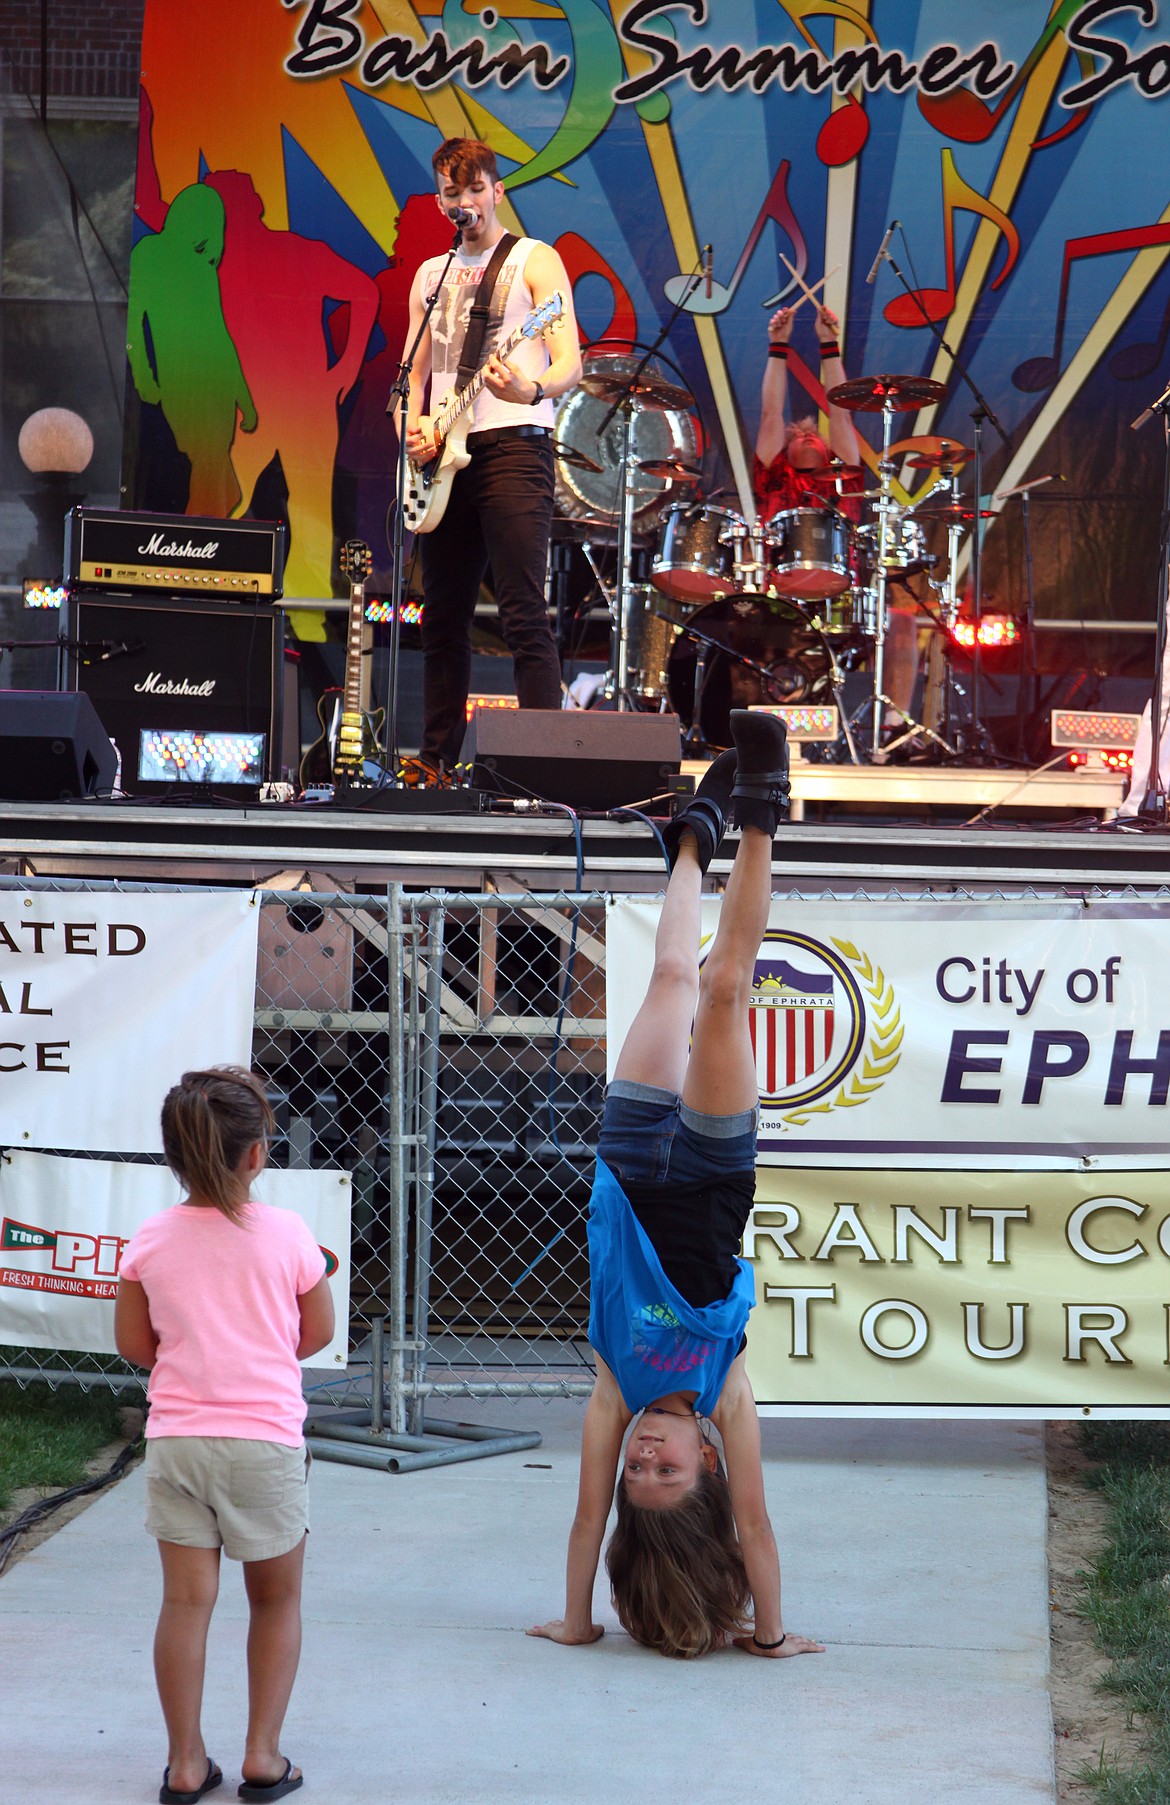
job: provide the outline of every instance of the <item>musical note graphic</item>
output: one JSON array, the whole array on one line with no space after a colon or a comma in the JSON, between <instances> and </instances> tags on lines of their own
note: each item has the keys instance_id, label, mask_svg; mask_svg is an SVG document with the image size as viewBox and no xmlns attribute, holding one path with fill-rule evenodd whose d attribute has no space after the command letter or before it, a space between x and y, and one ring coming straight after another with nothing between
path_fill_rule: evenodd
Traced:
<instances>
[{"instance_id":1,"label":"musical note graphic","mask_svg":"<svg viewBox=\"0 0 1170 1805\"><path fill-rule=\"evenodd\" d=\"M946 318L954 306L956 290L955 269L954 215L957 210L973 212L995 224L1003 235L1007 249L1004 266L990 288L999 288L1013 267L1019 254L1020 240L1018 230L1006 213L964 180L957 171L951 150L948 146L942 153L942 180L946 281L945 288L923 288L895 298L884 308L884 317L893 326L908 329L924 325L924 315L934 322Z\"/></svg>"},{"instance_id":2,"label":"musical note graphic","mask_svg":"<svg viewBox=\"0 0 1170 1805\"><path fill-rule=\"evenodd\" d=\"M1156 341L1136 343L1120 348L1111 357L1108 367L1110 373L1118 380L1129 381L1150 375L1159 364L1170 332L1170 298L1168 298Z\"/></svg>"},{"instance_id":3,"label":"musical note graphic","mask_svg":"<svg viewBox=\"0 0 1170 1805\"><path fill-rule=\"evenodd\" d=\"M729 306L739 286L766 222L770 219L780 226L790 239L795 255L795 264L803 274L808 264L807 244L787 196L787 184L791 163L785 158L778 168L727 285L713 281L709 297L704 282L683 274L669 278L664 285L665 296L674 306L681 303L683 310L695 315L713 315L721 313ZM765 306L772 306L783 297L777 296L765 302ZM688 295L687 288L693 284L692 292Z\"/></svg>"},{"instance_id":4,"label":"musical note graphic","mask_svg":"<svg viewBox=\"0 0 1170 1805\"><path fill-rule=\"evenodd\" d=\"M961 87L940 95L918 94L918 108L924 119L940 134L965 143L983 143L990 137L1054 39L1083 7L1083 0L1061 0L1023 63L993 109L982 99ZM1081 109L1079 115L1049 139L1040 141L1032 148L1040 148L1075 129L1087 114L1087 109ZM1078 53L1078 61L1082 61L1083 53Z\"/></svg>"},{"instance_id":5,"label":"musical note graphic","mask_svg":"<svg viewBox=\"0 0 1170 1805\"><path fill-rule=\"evenodd\" d=\"M1151 225L1103 232L1066 241L1056 316L1053 350L1051 354L1027 359L1013 370L1012 380L1015 387L1025 393L1039 393L1053 386L1060 373L1069 284L1073 265L1080 260L1123 250L1136 250L1162 244L1170 244L1170 223L1157 222Z\"/></svg>"}]
</instances>

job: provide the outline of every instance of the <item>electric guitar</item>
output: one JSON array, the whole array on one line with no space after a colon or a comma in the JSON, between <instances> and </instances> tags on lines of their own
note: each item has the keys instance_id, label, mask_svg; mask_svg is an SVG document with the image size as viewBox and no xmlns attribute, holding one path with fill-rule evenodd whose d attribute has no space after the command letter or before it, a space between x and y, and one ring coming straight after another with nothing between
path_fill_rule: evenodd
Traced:
<instances>
[{"instance_id":1,"label":"electric guitar","mask_svg":"<svg viewBox=\"0 0 1170 1805\"><path fill-rule=\"evenodd\" d=\"M482 391L484 377L482 367L461 391L454 391L433 424L438 451L422 464L408 457L403 515L407 531L417 533L433 531L444 515L454 475L468 464L471 455L466 448L468 425L461 417ZM502 361L524 338L533 339L563 314L563 296L557 291L538 307L494 351Z\"/></svg>"},{"instance_id":2,"label":"electric guitar","mask_svg":"<svg viewBox=\"0 0 1170 1805\"><path fill-rule=\"evenodd\" d=\"M384 708L365 713L361 707L361 672L365 587L373 563L369 546L357 539L344 543L340 555L341 569L350 582L350 596L344 686L323 691L316 708L323 732L306 751L299 767L300 786L353 783L365 777L367 761L382 775L385 756L377 737L385 717Z\"/></svg>"}]
</instances>

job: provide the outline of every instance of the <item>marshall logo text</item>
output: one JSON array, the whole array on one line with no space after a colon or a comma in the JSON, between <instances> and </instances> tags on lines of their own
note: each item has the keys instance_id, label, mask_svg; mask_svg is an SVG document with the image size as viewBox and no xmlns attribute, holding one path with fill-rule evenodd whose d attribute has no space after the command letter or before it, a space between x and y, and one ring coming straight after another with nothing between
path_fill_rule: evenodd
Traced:
<instances>
[{"instance_id":1,"label":"marshall logo text","mask_svg":"<svg viewBox=\"0 0 1170 1805\"><path fill-rule=\"evenodd\" d=\"M143 680L133 686L135 693L157 695L187 696L198 698L206 698L212 696L218 679L208 679L195 685L185 677L177 681L163 677L160 672L151 670Z\"/></svg>"}]
</instances>

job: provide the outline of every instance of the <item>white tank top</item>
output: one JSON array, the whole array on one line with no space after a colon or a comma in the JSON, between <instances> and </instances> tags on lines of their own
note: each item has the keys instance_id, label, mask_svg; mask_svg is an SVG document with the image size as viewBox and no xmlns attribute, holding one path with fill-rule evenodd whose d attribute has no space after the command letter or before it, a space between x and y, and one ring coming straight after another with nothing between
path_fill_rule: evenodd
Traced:
<instances>
[{"instance_id":1,"label":"white tank top","mask_svg":"<svg viewBox=\"0 0 1170 1805\"><path fill-rule=\"evenodd\" d=\"M430 321L432 365L429 415L437 416L455 385L470 312L478 285L494 251L494 246L473 257L459 251L450 267ZM481 354L481 366L499 342L507 338L532 313L534 302L522 271L537 241L528 237L517 239L499 269L491 298L490 317ZM484 386L470 409L470 431L528 424L554 426L555 406L547 397L533 408L498 401ZM507 358L510 364L536 382L551 363L543 338L522 338ZM446 259L440 255L421 264L417 279L424 304L433 292Z\"/></svg>"}]
</instances>

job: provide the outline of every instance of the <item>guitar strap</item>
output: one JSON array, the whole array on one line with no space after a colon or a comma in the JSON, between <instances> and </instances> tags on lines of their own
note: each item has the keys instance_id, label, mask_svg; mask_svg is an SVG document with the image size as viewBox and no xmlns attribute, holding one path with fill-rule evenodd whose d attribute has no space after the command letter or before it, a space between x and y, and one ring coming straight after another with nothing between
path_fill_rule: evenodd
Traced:
<instances>
[{"instance_id":1,"label":"guitar strap","mask_svg":"<svg viewBox=\"0 0 1170 1805\"><path fill-rule=\"evenodd\" d=\"M485 335L489 320L491 299L500 269L511 248L518 242L517 235L505 232L497 244L476 291L476 298L470 309L467 329L454 387L457 393L462 391L478 370Z\"/></svg>"}]
</instances>

